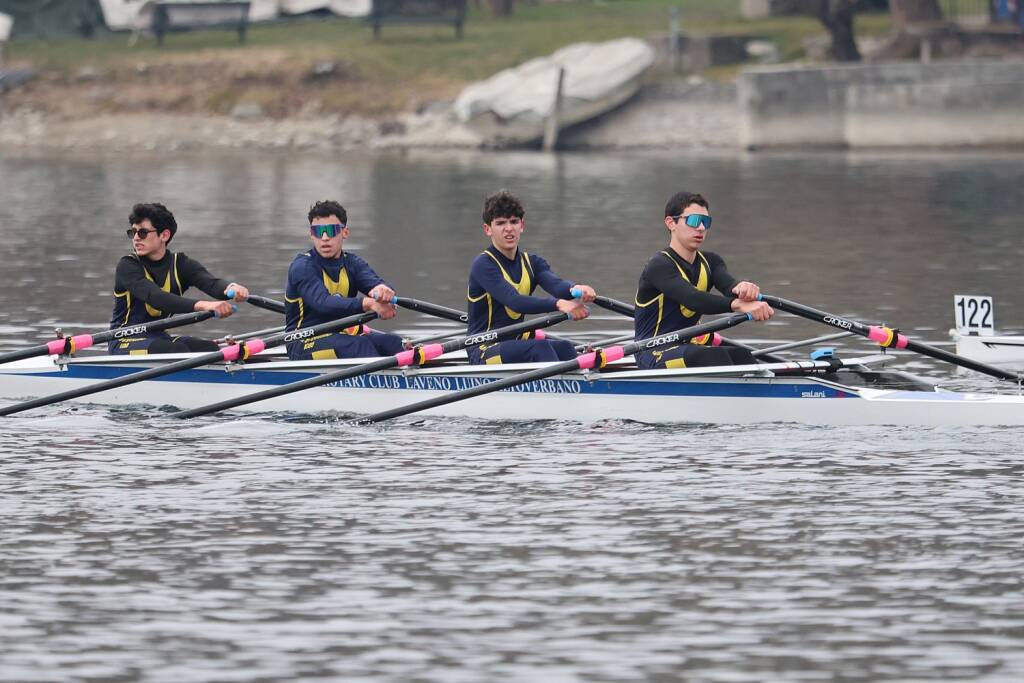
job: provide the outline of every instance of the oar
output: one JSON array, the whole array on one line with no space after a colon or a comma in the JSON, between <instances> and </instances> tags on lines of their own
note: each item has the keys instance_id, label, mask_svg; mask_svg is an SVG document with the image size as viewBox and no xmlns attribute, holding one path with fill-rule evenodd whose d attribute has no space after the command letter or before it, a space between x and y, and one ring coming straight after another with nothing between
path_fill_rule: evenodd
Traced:
<instances>
[{"instance_id":1,"label":"oar","mask_svg":"<svg viewBox=\"0 0 1024 683\"><path fill-rule=\"evenodd\" d=\"M866 337L877 343L884 348L906 349L927 356L1001 379L1019 381L1018 375L993 366L970 359L908 338L897 330L886 327L868 325L809 307L783 298L762 294L760 298L771 306L798 316Z\"/></svg>"},{"instance_id":2,"label":"oar","mask_svg":"<svg viewBox=\"0 0 1024 683\"><path fill-rule=\"evenodd\" d=\"M704 345L711 346L726 346L746 350L756 357L772 362L785 362L783 358L771 354L771 349L762 351L740 342L725 338L716 334ZM607 297L599 296L595 300L595 304L607 309L621 314L631 318L635 317L635 307L627 303Z\"/></svg>"},{"instance_id":3,"label":"oar","mask_svg":"<svg viewBox=\"0 0 1024 683\"><path fill-rule=\"evenodd\" d=\"M318 386L392 368L423 364L446 353L516 336L525 332L550 326L569 318L567 313L557 312L543 317L525 321L516 324L482 333L463 337L440 344L421 346L355 366L305 379L244 396L193 409L172 413L173 417L190 418L260 401Z\"/></svg>"},{"instance_id":4,"label":"oar","mask_svg":"<svg viewBox=\"0 0 1024 683\"><path fill-rule=\"evenodd\" d=\"M411 298L394 296L391 303L401 307L457 322L468 323L468 315L463 312L443 306Z\"/></svg>"},{"instance_id":5,"label":"oar","mask_svg":"<svg viewBox=\"0 0 1024 683\"><path fill-rule=\"evenodd\" d=\"M216 351L158 366L110 380L17 404L0 409L0 417L92 394L220 361L244 360L270 346L295 341L361 324L377 317L374 312L366 312L361 314L321 324L313 327L297 329L290 332L284 332L261 339L248 340L225 347Z\"/></svg>"},{"instance_id":6,"label":"oar","mask_svg":"<svg viewBox=\"0 0 1024 683\"><path fill-rule=\"evenodd\" d=\"M688 338L697 337L734 326L752 318L749 314L734 314L734 315L671 333L583 354L574 359L550 364L537 369L473 387L465 390L451 393L399 407L354 420L354 424L370 424L455 402L579 369L603 368L608 363L644 350L681 342Z\"/></svg>"},{"instance_id":7,"label":"oar","mask_svg":"<svg viewBox=\"0 0 1024 683\"><path fill-rule=\"evenodd\" d=\"M404 297L397 296L392 298L392 303L398 306L414 310L457 322L468 323L468 314L443 306L420 300ZM579 290L575 288L571 290L571 295L575 298L580 298L583 293ZM547 338L554 340L562 341L562 338L554 335L547 335Z\"/></svg>"},{"instance_id":8,"label":"oar","mask_svg":"<svg viewBox=\"0 0 1024 683\"><path fill-rule=\"evenodd\" d=\"M285 313L285 304L282 302L257 295L250 294L246 301L249 303L260 308L278 313Z\"/></svg>"},{"instance_id":9,"label":"oar","mask_svg":"<svg viewBox=\"0 0 1024 683\"><path fill-rule=\"evenodd\" d=\"M249 339L272 333L275 333L284 330L284 326L277 326L268 328L236 335L229 335L212 340L216 343L221 344L232 343Z\"/></svg>"},{"instance_id":10,"label":"oar","mask_svg":"<svg viewBox=\"0 0 1024 683\"><path fill-rule=\"evenodd\" d=\"M766 354L789 350L809 345L838 339L853 336L853 332L839 332L837 333L829 334L803 340L789 342L758 350L753 353L755 357Z\"/></svg>"},{"instance_id":11,"label":"oar","mask_svg":"<svg viewBox=\"0 0 1024 683\"><path fill-rule=\"evenodd\" d=\"M0 354L0 364L37 356L54 354L69 355L97 344L124 337L145 335L150 332L154 332L196 323L214 317L215 313L211 311L203 311L186 315L173 317L153 322L108 330L91 334L84 334L56 339L45 344L7 353Z\"/></svg>"}]
</instances>

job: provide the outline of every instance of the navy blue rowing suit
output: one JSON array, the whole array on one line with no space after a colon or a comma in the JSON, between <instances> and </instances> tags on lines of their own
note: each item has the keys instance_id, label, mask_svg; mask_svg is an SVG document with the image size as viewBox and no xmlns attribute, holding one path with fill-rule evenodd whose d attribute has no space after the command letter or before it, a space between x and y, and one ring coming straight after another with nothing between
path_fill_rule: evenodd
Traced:
<instances>
[{"instance_id":1,"label":"navy blue rowing suit","mask_svg":"<svg viewBox=\"0 0 1024 683\"><path fill-rule=\"evenodd\" d=\"M192 313L198 300L183 296L190 287L196 287L214 299L226 300L225 291L231 282L213 277L199 262L184 255L167 250L160 260L155 261L132 254L121 257L115 270L114 303L110 329L133 326L167 318L172 314ZM215 342L187 336L171 336L161 330L144 335L111 340L108 344L108 353L140 355L155 353L214 351L219 348Z\"/></svg>"},{"instance_id":2,"label":"navy blue rowing suit","mask_svg":"<svg viewBox=\"0 0 1024 683\"><path fill-rule=\"evenodd\" d=\"M640 279L635 301L637 307L634 318L636 340L646 339L697 325L704 314L729 313L734 296L731 290L739 282L728 271L722 258L715 253L697 251L693 264L689 263L669 247L654 256L646 265ZM680 368L755 363L753 356L746 350L729 347L711 347L701 345L710 341L711 335L706 335L696 343L685 343L666 347L653 351L643 351L635 355L639 368ZM711 293L712 286L724 295Z\"/></svg>"},{"instance_id":3,"label":"navy blue rowing suit","mask_svg":"<svg viewBox=\"0 0 1024 683\"><path fill-rule=\"evenodd\" d=\"M379 284L387 284L362 258L355 254L344 252L336 259L325 259L314 249L296 256L289 268L286 289L286 330L291 331L300 327L307 328L363 312L363 296ZM392 355L401 352L404 347L400 335L370 331L359 326L343 331L323 334L288 344L289 357L293 360L356 358Z\"/></svg>"},{"instance_id":4,"label":"navy blue rowing suit","mask_svg":"<svg viewBox=\"0 0 1024 683\"><path fill-rule=\"evenodd\" d=\"M472 335L514 324L523 320L524 314L544 313L557 311L557 299L571 299L572 283L558 277L542 257L532 255L517 249L514 259L508 259L492 245L473 260L468 287L468 334ZM532 339L527 332L522 338L472 348L468 350L469 361L474 364L490 364L536 362L548 362L576 358L576 353L571 343L564 341ZM554 296L538 297L531 295L538 285Z\"/></svg>"}]
</instances>

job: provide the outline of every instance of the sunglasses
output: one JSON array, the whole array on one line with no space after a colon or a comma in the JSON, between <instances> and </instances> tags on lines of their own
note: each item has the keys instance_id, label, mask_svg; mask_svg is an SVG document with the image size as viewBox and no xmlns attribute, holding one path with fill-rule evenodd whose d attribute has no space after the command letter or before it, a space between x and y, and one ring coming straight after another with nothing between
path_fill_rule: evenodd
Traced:
<instances>
[{"instance_id":1,"label":"sunglasses","mask_svg":"<svg viewBox=\"0 0 1024 683\"><path fill-rule=\"evenodd\" d=\"M346 224L338 223L334 224L310 225L310 234L314 237L319 239L325 236L329 238L335 238L346 226Z\"/></svg>"},{"instance_id":2,"label":"sunglasses","mask_svg":"<svg viewBox=\"0 0 1024 683\"><path fill-rule=\"evenodd\" d=\"M159 231L155 229L143 228L130 228L125 231L127 235L131 240L137 235L139 239L144 240L151 234Z\"/></svg>"},{"instance_id":3,"label":"sunglasses","mask_svg":"<svg viewBox=\"0 0 1024 683\"><path fill-rule=\"evenodd\" d=\"M692 228L697 228L703 224L704 230L709 230L711 226L712 220L710 215L698 214L691 214L686 216L680 215L671 216L677 224L680 218L683 218L686 225Z\"/></svg>"}]
</instances>

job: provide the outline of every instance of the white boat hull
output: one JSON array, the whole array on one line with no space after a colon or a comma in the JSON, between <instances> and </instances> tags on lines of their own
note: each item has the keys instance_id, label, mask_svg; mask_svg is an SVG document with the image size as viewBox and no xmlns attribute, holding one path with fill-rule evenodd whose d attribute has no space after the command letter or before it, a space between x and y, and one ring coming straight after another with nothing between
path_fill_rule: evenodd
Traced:
<instances>
[{"instance_id":1,"label":"white boat hull","mask_svg":"<svg viewBox=\"0 0 1024 683\"><path fill-rule=\"evenodd\" d=\"M625 419L651 423L714 423L747 424L785 422L815 425L1024 425L1024 396L854 388L819 376L776 376L763 369L771 366L750 366L746 375L738 368L727 374L702 369L655 371L620 370L606 373L570 373L424 411L427 415L517 420L560 419L586 421ZM376 373L243 406L232 411L283 411L369 414L445 394L536 367L532 366L455 366ZM209 366L82 397L82 402L116 405L145 404L192 408L261 391L357 363L352 361L310 362L252 363L246 366ZM0 396L7 404L73 389L141 370L154 361L122 358L70 363L60 368L46 359L0 365ZM786 363L785 368L821 368L826 364Z\"/></svg>"}]
</instances>

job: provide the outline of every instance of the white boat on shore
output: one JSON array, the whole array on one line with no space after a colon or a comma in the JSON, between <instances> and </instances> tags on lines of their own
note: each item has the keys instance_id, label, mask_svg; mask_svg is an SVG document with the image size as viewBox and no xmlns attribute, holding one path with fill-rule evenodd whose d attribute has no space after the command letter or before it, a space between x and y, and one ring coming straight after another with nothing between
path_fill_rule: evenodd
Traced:
<instances>
[{"instance_id":1,"label":"white boat on shore","mask_svg":"<svg viewBox=\"0 0 1024 683\"><path fill-rule=\"evenodd\" d=\"M565 419L591 422L606 419L626 419L649 423L795 423L811 425L928 425L933 426L1024 425L1024 397L1019 395L947 392L904 372L870 368L894 357L878 355L843 361L801 361L720 368L637 370L629 361L619 361L600 371L575 371L425 411L426 415L517 420ZM538 367L533 364L470 367L451 355L435 365L369 374L243 406L233 411L283 411L370 414L490 382ZM83 402L112 405L155 404L190 409L256 392L366 362L362 360L294 361L264 354L246 362L210 365L90 395ZM161 356L105 356L70 358L40 357L0 365L0 397L7 405L120 377L163 363L190 357L186 353Z\"/></svg>"},{"instance_id":2,"label":"white boat on shore","mask_svg":"<svg viewBox=\"0 0 1024 683\"><path fill-rule=\"evenodd\" d=\"M523 144L540 140L558 94L559 71L564 70L559 108L559 126L563 128L588 120L613 109L631 98L638 91L643 76L654 63L654 50L645 42L635 38L624 38L603 43L578 43L562 48L549 56L530 60L516 67L502 71L486 80L470 85L461 92L453 106L459 120L480 135L488 145Z\"/></svg>"}]
</instances>

